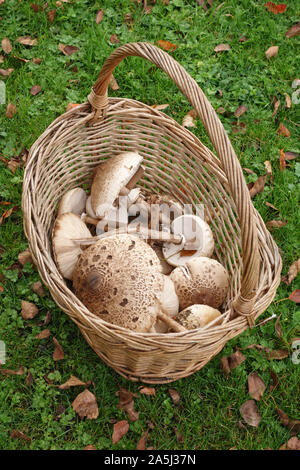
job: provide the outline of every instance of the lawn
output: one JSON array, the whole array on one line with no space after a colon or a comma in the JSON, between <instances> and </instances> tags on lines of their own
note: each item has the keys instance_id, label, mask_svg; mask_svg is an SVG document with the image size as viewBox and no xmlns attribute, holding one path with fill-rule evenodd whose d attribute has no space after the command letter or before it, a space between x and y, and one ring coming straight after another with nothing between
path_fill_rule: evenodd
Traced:
<instances>
[{"instance_id":1,"label":"lawn","mask_svg":"<svg viewBox=\"0 0 300 470\"><path fill-rule=\"evenodd\" d=\"M219 114L243 168L247 184L266 174L265 161L270 162L272 170L262 191L253 197L253 203L266 223L274 220L288 222L279 228L272 228L272 234L281 251L284 276L299 257L300 214L299 101L294 82L299 72L299 36L286 37L286 33L299 19L299 2L289 0L285 12L275 14L266 8L263 0L215 0L205 9L195 0L160 0L145 2L136 0L73 0L57 2L6 0L0 2L0 39L9 38L12 50L6 40L0 52L0 78L6 85L6 104L0 104L0 337L6 343L7 361L0 369L19 370L19 374L0 373L0 449L80 449L91 444L98 449L134 450L147 429L146 449L278 449L299 431L300 409L299 364L292 360L292 341L300 335L300 313L296 303L287 298L299 285L299 276L288 285L282 281L273 302L257 323L274 315L278 317L247 331L227 343L222 352L197 373L168 385L157 385L151 395L142 393L141 384L128 382L103 363L85 341L78 328L56 305L46 288L44 297L38 294L30 287L40 279L36 268L27 262L23 268L18 262L18 255L28 247L23 233L21 203L23 171L28 149L53 120L65 111L68 104L84 102L106 57L118 46L129 42L146 41L157 45L162 39L178 46L170 53L195 79ZM110 90L110 96L133 98L148 104L170 104L164 111L180 123L191 107L185 98L165 74L140 58L129 58L120 64L114 73L119 90ZM83 387L57 388L72 375L89 384L88 389L95 395L99 410L97 419L81 419L71 405ZM257 405L261 420L256 427L245 423L239 408L249 400L248 376L256 372L267 387ZM121 388L132 392L138 419L131 422L125 410L118 407ZM227 375L222 370L220 358L241 351L246 359ZM117 443L112 444L113 424L128 419L130 429ZM21 317L21 300L33 302L40 312L31 321ZM190 129L210 148L212 147L198 118L195 127ZM53 361L54 336L64 349L65 359ZM59 44L77 46L76 52L66 56L59 48ZM285 351L278 359L268 359L265 349ZM281 420L277 410L282 410L294 423L287 427ZM28 36L38 42L27 46L16 39ZM278 46L278 53L268 59L265 53L272 46ZM43 340L35 337L45 329L50 329L51 335ZM214 52L218 44L229 44L230 50ZM248 108L238 117L236 111L242 105ZM102 8L103 18L96 22L96 15ZM280 152L290 159L280 163Z\"/></svg>"}]
</instances>

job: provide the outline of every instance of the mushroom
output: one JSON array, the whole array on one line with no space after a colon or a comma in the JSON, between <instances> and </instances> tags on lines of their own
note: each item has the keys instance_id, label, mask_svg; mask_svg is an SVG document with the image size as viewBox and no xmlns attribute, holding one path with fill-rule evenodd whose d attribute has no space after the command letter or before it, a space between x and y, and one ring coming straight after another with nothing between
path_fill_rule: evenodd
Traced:
<instances>
[{"instance_id":1,"label":"mushroom","mask_svg":"<svg viewBox=\"0 0 300 470\"><path fill-rule=\"evenodd\" d=\"M175 318L177 322L183 326L188 330L202 328L217 318L221 316L221 312L218 310L207 305L195 304L181 311ZM216 324L220 324L219 320Z\"/></svg>"},{"instance_id":2,"label":"mushroom","mask_svg":"<svg viewBox=\"0 0 300 470\"><path fill-rule=\"evenodd\" d=\"M85 224L78 215L71 213L65 213L59 216L58 216L55 222L52 233L52 246L55 260L59 270L64 278L72 280L73 272L76 263L79 256L82 252L80 245L73 241L74 236L79 238L84 237L89 238L93 237Z\"/></svg>"},{"instance_id":3,"label":"mushroom","mask_svg":"<svg viewBox=\"0 0 300 470\"><path fill-rule=\"evenodd\" d=\"M85 210L86 202L87 197L85 191L81 188L77 187L66 192L62 198L59 205L58 210L58 216L66 213L71 212L77 215L81 215Z\"/></svg>"},{"instance_id":4,"label":"mushroom","mask_svg":"<svg viewBox=\"0 0 300 470\"><path fill-rule=\"evenodd\" d=\"M98 217L103 217L108 210L111 209L121 190L133 177L139 168L143 158L142 156L135 152L123 152L103 162L95 169L93 181L91 188L91 205L95 215Z\"/></svg>"},{"instance_id":5,"label":"mushroom","mask_svg":"<svg viewBox=\"0 0 300 470\"><path fill-rule=\"evenodd\" d=\"M179 305L181 310L194 304L203 304L208 305L214 308L218 308L225 300L229 287L229 277L227 272L223 266L216 260L205 257L199 257L188 261L186 265L175 268L171 273L170 277L174 284L177 295L179 299Z\"/></svg>"},{"instance_id":6,"label":"mushroom","mask_svg":"<svg viewBox=\"0 0 300 470\"><path fill-rule=\"evenodd\" d=\"M149 332L157 319L161 319L177 331L184 331L185 329L170 318L167 312L170 308L170 301L166 302L164 293L165 281L160 269L160 263L157 256L150 246L138 237L127 234L122 234L102 239L85 250L79 258L74 271L73 280L74 291L78 297L91 312L108 322L138 332ZM170 290L170 283L166 286ZM171 312L175 312L174 305Z\"/></svg>"},{"instance_id":7,"label":"mushroom","mask_svg":"<svg viewBox=\"0 0 300 470\"><path fill-rule=\"evenodd\" d=\"M208 224L201 218L192 214L187 214L177 218L172 222L171 229L173 233L179 235L180 233L183 237L182 244L179 246L172 243L165 243L163 247L163 255L168 263L174 266L183 266L192 259L200 256L205 257L210 257L214 250L214 241L213 234Z\"/></svg>"},{"instance_id":8,"label":"mushroom","mask_svg":"<svg viewBox=\"0 0 300 470\"><path fill-rule=\"evenodd\" d=\"M174 267L169 264L164 258L161 246L154 243L151 246L156 253L160 261L162 272L163 274L167 275L171 273L174 268Z\"/></svg>"}]
</instances>

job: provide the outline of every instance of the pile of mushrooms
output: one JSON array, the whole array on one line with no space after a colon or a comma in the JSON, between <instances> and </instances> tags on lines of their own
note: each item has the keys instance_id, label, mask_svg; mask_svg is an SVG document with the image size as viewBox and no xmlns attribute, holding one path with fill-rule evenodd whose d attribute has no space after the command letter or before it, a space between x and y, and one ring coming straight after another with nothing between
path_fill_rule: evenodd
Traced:
<instances>
[{"instance_id":1,"label":"pile of mushrooms","mask_svg":"<svg viewBox=\"0 0 300 470\"><path fill-rule=\"evenodd\" d=\"M66 192L61 199L52 233L52 242L54 258L61 275L72 282L74 293L92 313L109 323L138 332L162 333L182 331L219 324L222 318L219 309L226 298L229 287L229 276L224 267L212 257L214 250L214 237L209 225L198 216L184 213L184 207L170 196L142 192L142 187L137 185L144 173L143 158L136 152L123 152L104 161L94 170L90 194L81 188L75 188Z\"/></svg>"}]
</instances>

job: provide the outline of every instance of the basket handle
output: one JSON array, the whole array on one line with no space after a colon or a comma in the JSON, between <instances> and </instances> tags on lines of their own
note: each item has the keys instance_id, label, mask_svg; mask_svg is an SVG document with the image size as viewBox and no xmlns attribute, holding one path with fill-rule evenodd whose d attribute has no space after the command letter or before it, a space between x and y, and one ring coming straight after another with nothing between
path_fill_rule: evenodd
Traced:
<instances>
[{"instance_id":1,"label":"basket handle","mask_svg":"<svg viewBox=\"0 0 300 470\"><path fill-rule=\"evenodd\" d=\"M242 256L243 266L240 292L236 299L232 302L233 316L239 315L246 316L250 326L254 326L254 306L260 266L256 220L253 206L240 164L225 130L212 106L196 82L177 61L167 53L150 43L128 43L116 49L106 60L92 89L88 99L95 113L91 121L97 121L105 116L108 104L107 91L111 76L116 66L124 59L129 56L137 56L148 60L164 71L176 84L197 112L207 132L220 160L227 177L232 196L235 203L240 224L242 239Z\"/></svg>"}]
</instances>

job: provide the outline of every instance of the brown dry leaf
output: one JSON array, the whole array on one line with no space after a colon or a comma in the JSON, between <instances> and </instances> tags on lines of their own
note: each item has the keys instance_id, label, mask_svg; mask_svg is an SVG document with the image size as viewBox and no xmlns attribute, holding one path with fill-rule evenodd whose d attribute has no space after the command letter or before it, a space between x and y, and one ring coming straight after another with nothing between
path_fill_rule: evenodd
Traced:
<instances>
[{"instance_id":1,"label":"brown dry leaf","mask_svg":"<svg viewBox=\"0 0 300 470\"><path fill-rule=\"evenodd\" d=\"M11 74L14 70L13 68L8 68L10 69L0 69L0 73L4 78L5 76L5 78Z\"/></svg>"},{"instance_id":2,"label":"brown dry leaf","mask_svg":"<svg viewBox=\"0 0 300 470\"><path fill-rule=\"evenodd\" d=\"M37 12L42 10L42 7L40 5L36 4L30 4L30 6L36 14Z\"/></svg>"},{"instance_id":3,"label":"brown dry leaf","mask_svg":"<svg viewBox=\"0 0 300 470\"><path fill-rule=\"evenodd\" d=\"M229 375L231 371L230 368L228 358L227 356L222 356L220 359L222 369L225 374L225 375Z\"/></svg>"},{"instance_id":4,"label":"brown dry leaf","mask_svg":"<svg viewBox=\"0 0 300 470\"><path fill-rule=\"evenodd\" d=\"M258 427L259 423L260 423L261 417L258 412L258 409L255 401L253 400L247 400L240 408L240 412L245 422L251 426L256 427Z\"/></svg>"},{"instance_id":5,"label":"brown dry leaf","mask_svg":"<svg viewBox=\"0 0 300 470\"><path fill-rule=\"evenodd\" d=\"M261 399L266 388L265 384L255 371L254 373L253 373L248 376L248 385L249 395L253 398L258 401Z\"/></svg>"},{"instance_id":6,"label":"brown dry leaf","mask_svg":"<svg viewBox=\"0 0 300 470\"><path fill-rule=\"evenodd\" d=\"M197 113L195 109L192 109L185 115L182 122L182 126L187 127L196 127L195 122L196 116L197 118Z\"/></svg>"},{"instance_id":7,"label":"brown dry leaf","mask_svg":"<svg viewBox=\"0 0 300 470\"><path fill-rule=\"evenodd\" d=\"M97 448L93 445L88 445L82 450L97 450Z\"/></svg>"},{"instance_id":8,"label":"brown dry leaf","mask_svg":"<svg viewBox=\"0 0 300 470\"><path fill-rule=\"evenodd\" d=\"M273 118L276 114L280 105L280 100L276 100L274 104L274 109L272 115Z\"/></svg>"},{"instance_id":9,"label":"brown dry leaf","mask_svg":"<svg viewBox=\"0 0 300 470\"><path fill-rule=\"evenodd\" d=\"M244 171L248 174L254 174L256 173L252 170L247 168L243 168Z\"/></svg>"},{"instance_id":10,"label":"brown dry leaf","mask_svg":"<svg viewBox=\"0 0 300 470\"><path fill-rule=\"evenodd\" d=\"M50 22L53 22L55 17L56 11L57 10L53 9L49 11L48 14L48 18Z\"/></svg>"},{"instance_id":11,"label":"brown dry leaf","mask_svg":"<svg viewBox=\"0 0 300 470\"><path fill-rule=\"evenodd\" d=\"M30 371L29 371L26 377L25 381L26 385L30 387L33 383L34 382L33 377Z\"/></svg>"},{"instance_id":12,"label":"brown dry leaf","mask_svg":"<svg viewBox=\"0 0 300 470\"><path fill-rule=\"evenodd\" d=\"M247 359L246 358L238 349L235 353L231 354L228 358L228 363L231 371L237 367L243 362Z\"/></svg>"},{"instance_id":13,"label":"brown dry leaf","mask_svg":"<svg viewBox=\"0 0 300 470\"><path fill-rule=\"evenodd\" d=\"M289 136L291 135L289 130L281 123L277 131L277 134L280 135L287 137L291 137Z\"/></svg>"},{"instance_id":14,"label":"brown dry leaf","mask_svg":"<svg viewBox=\"0 0 300 470\"><path fill-rule=\"evenodd\" d=\"M2 373L4 375L22 375L26 372L25 371L24 367L21 367L16 371L9 369L1 369L0 367L0 373Z\"/></svg>"},{"instance_id":15,"label":"brown dry leaf","mask_svg":"<svg viewBox=\"0 0 300 470\"><path fill-rule=\"evenodd\" d=\"M158 40L158 46L164 50L169 52L169 51L171 52L177 49L178 46L168 41L164 40Z\"/></svg>"},{"instance_id":16,"label":"brown dry leaf","mask_svg":"<svg viewBox=\"0 0 300 470\"><path fill-rule=\"evenodd\" d=\"M3 63L4 61L4 56L0 54L0 63Z\"/></svg>"},{"instance_id":17,"label":"brown dry leaf","mask_svg":"<svg viewBox=\"0 0 300 470\"><path fill-rule=\"evenodd\" d=\"M129 424L127 420L123 420L114 424L112 439L112 443L115 444L128 432L129 428Z\"/></svg>"},{"instance_id":18,"label":"brown dry leaf","mask_svg":"<svg viewBox=\"0 0 300 470\"><path fill-rule=\"evenodd\" d=\"M22 300L21 307L21 314L23 319L26 320L33 319L38 313L38 308L33 303L26 301Z\"/></svg>"},{"instance_id":19,"label":"brown dry leaf","mask_svg":"<svg viewBox=\"0 0 300 470\"><path fill-rule=\"evenodd\" d=\"M13 104L12 103L8 103L6 111L6 117L10 118L11 119L17 111L17 107Z\"/></svg>"},{"instance_id":20,"label":"brown dry leaf","mask_svg":"<svg viewBox=\"0 0 300 470\"><path fill-rule=\"evenodd\" d=\"M280 420L282 424L288 428L291 432L292 435L294 435L300 432L300 420L296 420L289 418L289 416L284 412L280 409L276 409L276 411Z\"/></svg>"},{"instance_id":21,"label":"brown dry leaf","mask_svg":"<svg viewBox=\"0 0 300 470\"><path fill-rule=\"evenodd\" d=\"M90 385L90 382L84 383L86 382L83 382L75 376L72 375L64 384L59 385L59 387L58 388L63 390L68 389L71 387L78 386L86 386Z\"/></svg>"},{"instance_id":22,"label":"brown dry leaf","mask_svg":"<svg viewBox=\"0 0 300 470\"><path fill-rule=\"evenodd\" d=\"M266 223L267 228L270 230L274 228L280 228L286 225L287 225L288 222L287 221L277 220L271 220Z\"/></svg>"},{"instance_id":23,"label":"brown dry leaf","mask_svg":"<svg viewBox=\"0 0 300 470\"><path fill-rule=\"evenodd\" d=\"M155 388L148 387L144 387L142 386L139 390L140 393L143 394L147 395L156 396L156 393Z\"/></svg>"},{"instance_id":24,"label":"brown dry leaf","mask_svg":"<svg viewBox=\"0 0 300 470\"><path fill-rule=\"evenodd\" d=\"M290 438L286 445L287 450L300 450L300 440L296 437L298 436L293 436L295 437Z\"/></svg>"},{"instance_id":25,"label":"brown dry leaf","mask_svg":"<svg viewBox=\"0 0 300 470\"><path fill-rule=\"evenodd\" d=\"M155 105L151 105L151 108L155 109L160 111L161 110L167 109L166 108L170 105L168 104L153 104Z\"/></svg>"},{"instance_id":26,"label":"brown dry leaf","mask_svg":"<svg viewBox=\"0 0 300 470\"><path fill-rule=\"evenodd\" d=\"M233 134L245 134L247 130L247 127L245 123L243 122L234 122L233 125L232 130Z\"/></svg>"},{"instance_id":27,"label":"brown dry leaf","mask_svg":"<svg viewBox=\"0 0 300 470\"><path fill-rule=\"evenodd\" d=\"M73 410L79 415L82 420L85 416L88 419L95 419L98 417L99 413L98 407L95 395L90 392L90 391L86 389L76 397L72 404Z\"/></svg>"},{"instance_id":28,"label":"brown dry leaf","mask_svg":"<svg viewBox=\"0 0 300 470\"><path fill-rule=\"evenodd\" d=\"M262 192L264 188L266 182L267 174L261 176L253 183L249 183L248 188L250 193L250 197L252 198L256 195Z\"/></svg>"},{"instance_id":29,"label":"brown dry leaf","mask_svg":"<svg viewBox=\"0 0 300 470\"><path fill-rule=\"evenodd\" d=\"M69 45L65 45L61 43L58 45L58 49L65 55L68 56L72 54L77 52L80 49L76 46Z\"/></svg>"},{"instance_id":30,"label":"brown dry leaf","mask_svg":"<svg viewBox=\"0 0 300 470\"><path fill-rule=\"evenodd\" d=\"M34 46L38 44L38 43L37 39L33 39L29 36L23 36L25 37L20 37L16 39L16 42L18 42L24 45L30 46Z\"/></svg>"},{"instance_id":31,"label":"brown dry leaf","mask_svg":"<svg viewBox=\"0 0 300 470\"><path fill-rule=\"evenodd\" d=\"M219 107L215 110L220 114L224 114L226 111L227 110L223 107Z\"/></svg>"},{"instance_id":32,"label":"brown dry leaf","mask_svg":"<svg viewBox=\"0 0 300 470\"><path fill-rule=\"evenodd\" d=\"M277 56L278 52L278 46L273 46L269 47L265 53L265 54L267 58L267 59L271 59L269 58Z\"/></svg>"},{"instance_id":33,"label":"brown dry leaf","mask_svg":"<svg viewBox=\"0 0 300 470\"><path fill-rule=\"evenodd\" d=\"M276 4L272 2L268 2L263 5L268 9L268 11L273 13L276 14L285 12L287 4Z\"/></svg>"},{"instance_id":34,"label":"brown dry leaf","mask_svg":"<svg viewBox=\"0 0 300 470\"><path fill-rule=\"evenodd\" d=\"M42 59L40 58L33 58L32 61L33 59L33 63L39 65L42 61Z\"/></svg>"},{"instance_id":35,"label":"brown dry leaf","mask_svg":"<svg viewBox=\"0 0 300 470\"><path fill-rule=\"evenodd\" d=\"M296 303L300 303L300 289L297 289L293 291L288 298L292 301Z\"/></svg>"},{"instance_id":36,"label":"brown dry leaf","mask_svg":"<svg viewBox=\"0 0 300 470\"><path fill-rule=\"evenodd\" d=\"M290 96L286 93L284 93L286 100L286 108L289 108L287 109L291 108L292 102Z\"/></svg>"},{"instance_id":37,"label":"brown dry leaf","mask_svg":"<svg viewBox=\"0 0 300 470\"><path fill-rule=\"evenodd\" d=\"M239 38L239 42L246 42L248 40L246 36L242 36Z\"/></svg>"},{"instance_id":38,"label":"brown dry leaf","mask_svg":"<svg viewBox=\"0 0 300 470\"><path fill-rule=\"evenodd\" d=\"M109 83L109 85L111 88L111 89L115 91L119 89L119 86L114 76L113 77L113 73L112 75Z\"/></svg>"},{"instance_id":39,"label":"brown dry leaf","mask_svg":"<svg viewBox=\"0 0 300 470\"><path fill-rule=\"evenodd\" d=\"M8 38L4 38L1 42L1 46L3 51L7 54L9 54L12 50L12 46L10 40Z\"/></svg>"},{"instance_id":40,"label":"brown dry leaf","mask_svg":"<svg viewBox=\"0 0 300 470\"><path fill-rule=\"evenodd\" d=\"M45 329L35 336L36 339L45 339L49 337L51 333L49 329Z\"/></svg>"},{"instance_id":41,"label":"brown dry leaf","mask_svg":"<svg viewBox=\"0 0 300 470\"><path fill-rule=\"evenodd\" d=\"M271 370L270 371L271 376L272 380L272 383L269 388L269 391L272 392L277 386L279 382L277 375Z\"/></svg>"},{"instance_id":42,"label":"brown dry leaf","mask_svg":"<svg viewBox=\"0 0 300 470\"><path fill-rule=\"evenodd\" d=\"M217 45L214 49L214 51L218 53L219 52L227 51L230 50L230 46L229 44L225 44L224 43Z\"/></svg>"},{"instance_id":43,"label":"brown dry leaf","mask_svg":"<svg viewBox=\"0 0 300 470\"><path fill-rule=\"evenodd\" d=\"M102 21L104 13L104 10L102 9L100 9L97 13L95 20L96 24L98 24Z\"/></svg>"},{"instance_id":44,"label":"brown dry leaf","mask_svg":"<svg viewBox=\"0 0 300 470\"><path fill-rule=\"evenodd\" d=\"M36 85L32 87L30 91L30 92L33 96L37 95L41 90L41 87L38 85Z\"/></svg>"},{"instance_id":45,"label":"brown dry leaf","mask_svg":"<svg viewBox=\"0 0 300 470\"><path fill-rule=\"evenodd\" d=\"M286 358L289 357L289 351L287 350L282 349L276 350L270 350L269 348L265 348L267 360L281 360Z\"/></svg>"},{"instance_id":46,"label":"brown dry leaf","mask_svg":"<svg viewBox=\"0 0 300 470\"><path fill-rule=\"evenodd\" d=\"M241 105L236 109L235 113L234 113L237 118L239 117L246 112L248 108L245 105Z\"/></svg>"},{"instance_id":47,"label":"brown dry leaf","mask_svg":"<svg viewBox=\"0 0 300 470\"><path fill-rule=\"evenodd\" d=\"M125 23L128 28L132 28L134 23L134 20L131 14L130 13L126 13L124 17L124 21Z\"/></svg>"},{"instance_id":48,"label":"brown dry leaf","mask_svg":"<svg viewBox=\"0 0 300 470\"><path fill-rule=\"evenodd\" d=\"M168 391L174 404L177 405L180 401L180 396L178 392L176 391L178 390L173 389L169 389Z\"/></svg>"},{"instance_id":49,"label":"brown dry leaf","mask_svg":"<svg viewBox=\"0 0 300 470\"><path fill-rule=\"evenodd\" d=\"M299 154L295 152L288 151L283 153L285 153L285 160L291 160L295 159L299 157Z\"/></svg>"},{"instance_id":50,"label":"brown dry leaf","mask_svg":"<svg viewBox=\"0 0 300 470\"><path fill-rule=\"evenodd\" d=\"M282 282L283 282L288 285L292 284L291 283L297 276L300 271L300 257L298 260L293 263L292 264L289 268L288 273L282 278Z\"/></svg>"},{"instance_id":51,"label":"brown dry leaf","mask_svg":"<svg viewBox=\"0 0 300 470\"><path fill-rule=\"evenodd\" d=\"M282 329L280 323L281 314L280 314L275 323L275 331L278 337L282 339L283 338L283 334Z\"/></svg>"},{"instance_id":52,"label":"brown dry leaf","mask_svg":"<svg viewBox=\"0 0 300 470\"><path fill-rule=\"evenodd\" d=\"M144 432L137 445L136 450L146 450L146 443L149 431L150 430L148 430Z\"/></svg>"},{"instance_id":53,"label":"brown dry leaf","mask_svg":"<svg viewBox=\"0 0 300 470\"><path fill-rule=\"evenodd\" d=\"M285 153L283 149L280 149L280 162L279 160L280 166L280 171L284 171L286 167Z\"/></svg>"},{"instance_id":54,"label":"brown dry leaf","mask_svg":"<svg viewBox=\"0 0 300 470\"><path fill-rule=\"evenodd\" d=\"M63 360L65 356L64 353L64 352L61 346L55 337L53 337L53 342L55 345L55 349L53 353L53 359L54 361Z\"/></svg>"},{"instance_id":55,"label":"brown dry leaf","mask_svg":"<svg viewBox=\"0 0 300 470\"><path fill-rule=\"evenodd\" d=\"M20 253L19 252L18 259L19 263L23 266L28 262L32 264L33 264L33 262L29 249L26 249L26 250Z\"/></svg>"},{"instance_id":56,"label":"brown dry leaf","mask_svg":"<svg viewBox=\"0 0 300 470\"><path fill-rule=\"evenodd\" d=\"M25 434L21 431L16 430L12 430L10 434L10 437L13 439L21 439L26 441L27 442L31 442L31 438L30 438Z\"/></svg>"},{"instance_id":57,"label":"brown dry leaf","mask_svg":"<svg viewBox=\"0 0 300 470\"><path fill-rule=\"evenodd\" d=\"M48 325L50 323L51 319L51 315L50 311L48 311L45 318L43 323L44 325Z\"/></svg>"},{"instance_id":58,"label":"brown dry leaf","mask_svg":"<svg viewBox=\"0 0 300 470\"><path fill-rule=\"evenodd\" d=\"M138 412L134 410L134 402L133 398L135 395L131 392L123 388L119 388L121 389L115 394L120 397L120 401L116 408L118 408L126 412L128 416L129 420L133 422L138 420L139 416Z\"/></svg>"},{"instance_id":59,"label":"brown dry leaf","mask_svg":"<svg viewBox=\"0 0 300 470\"><path fill-rule=\"evenodd\" d=\"M41 281L37 281L31 285L31 288L34 292L42 297L44 297L46 294L42 285Z\"/></svg>"},{"instance_id":60,"label":"brown dry leaf","mask_svg":"<svg viewBox=\"0 0 300 470\"><path fill-rule=\"evenodd\" d=\"M112 44L116 44L120 43L120 41L117 36L118 35L115 34L111 35L110 40L110 41Z\"/></svg>"},{"instance_id":61,"label":"brown dry leaf","mask_svg":"<svg viewBox=\"0 0 300 470\"><path fill-rule=\"evenodd\" d=\"M295 24L286 32L286 37L289 38L293 37L299 34L300 32L300 22L299 22Z\"/></svg>"},{"instance_id":62,"label":"brown dry leaf","mask_svg":"<svg viewBox=\"0 0 300 470\"><path fill-rule=\"evenodd\" d=\"M264 164L266 171L268 175L272 175L272 169L271 162L269 161L265 161Z\"/></svg>"}]
</instances>

